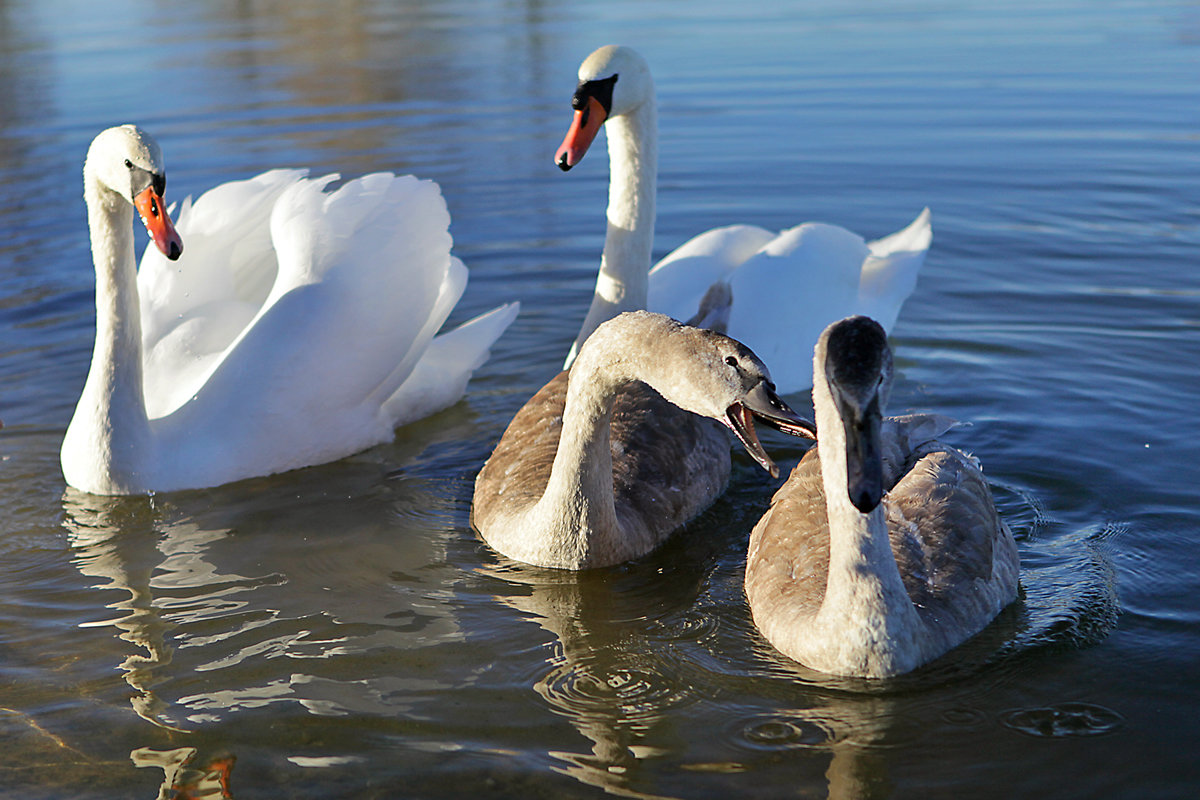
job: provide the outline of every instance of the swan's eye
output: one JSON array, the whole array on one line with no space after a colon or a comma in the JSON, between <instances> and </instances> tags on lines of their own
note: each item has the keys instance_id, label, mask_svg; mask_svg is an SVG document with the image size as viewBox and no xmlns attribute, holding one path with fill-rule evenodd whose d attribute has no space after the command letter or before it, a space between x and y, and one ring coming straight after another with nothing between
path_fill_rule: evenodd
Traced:
<instances>
[{"instance_id":1,"label":"swan's eye","mask_svg":"<svg viewBox=\"0 0 1200 800\"><path fill-rule=\"evenodd\" d=\"M738 367L738 361L736 357L732 356L727 356L725 359L725 363L733 367Z\"/></svg>"},{"instance_id":2,"label":"swan's eye","mask_svg":"<svg viewBox=\"0 0 1200 800\"><path fill-rule=\"evenodd\" d=\"M124 164L126 168L130 169L134 168L132 163L129 159L125 159Z\"/></svg>"}]
</instances>

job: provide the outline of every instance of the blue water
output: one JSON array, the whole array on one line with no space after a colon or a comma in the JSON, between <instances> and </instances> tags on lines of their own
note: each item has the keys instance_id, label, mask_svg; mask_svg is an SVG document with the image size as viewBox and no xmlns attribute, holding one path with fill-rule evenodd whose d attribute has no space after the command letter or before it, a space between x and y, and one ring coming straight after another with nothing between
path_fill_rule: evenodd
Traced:
<instances>
[{"instance_id":1,"label":"blue water","mask_svg":"<svg viewBox=\"0 0 1200 800\"><path fill-rule=\"evenodd\" d=\"M1200 658L1200 461L1195 457L1200 353L1200 6L1179 2L715 2L173 3L0 0L0 632L0 798L108 798L220 794L222 767L236 797L989 797L1186 798L1200 785L1197 668ZM934 248L892 335L899 366L891 410L934 410L970 423L953 440L979 456L1021 548L1023 599L976 640L929 668L884 684L829 679L779 657L753 630L741 588L747 535L777 484L740 454L729 494L660 551L632 565L576 576L522 567L493 554L467 526L472 479L513 412L557 369L587 307L603 238L607 163L600 149L567 176L550 163L568 123L578 61L608 41L635 45L652 63L660 99L661 153L656 255L715 225L744 221L780 229L810 219L839 223L872 239L903 226L926 204L934 210ZM166 151L169 200L280 165L356 174L387 168L438 180L450 206L455 247L472 274L452 323L518 298L523 312L455 408L399 431L394 442L336 463L222 488L144 498L99 499L65 489L57 453L90 361L95 306L79 173L88 142L102 128L127 121L146 126ZM766 443L786 470L803 449L776 436Z\"/></svg>"}]
</instances>

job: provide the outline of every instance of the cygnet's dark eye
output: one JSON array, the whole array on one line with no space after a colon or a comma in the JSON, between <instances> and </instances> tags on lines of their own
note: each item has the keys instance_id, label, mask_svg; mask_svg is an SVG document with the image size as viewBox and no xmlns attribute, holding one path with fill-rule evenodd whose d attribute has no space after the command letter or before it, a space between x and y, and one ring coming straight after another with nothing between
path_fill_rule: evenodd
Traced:
<instances>
[{"instance_id":1,"label":"cygnet's dark eye","mask_svg":"<svg viewBox=\"0 0 1200 800\"><path fill-rule=\"evenodd\" d=\"M124 164L126 168L130 169L134 168L132 163L129 159L125 159Z\"/></svg>"},{"instance_id":2,"label":"cygnet's dark eye","mask_svg":"<svg viewBox=\"0 0 1200 800\"><path fill-rule=\"evenodd\" d=\"M732 356L727 356L724 362L731 366L736 367L738 366L738 361L736 357Z\"/></svg>"}]
</instances>

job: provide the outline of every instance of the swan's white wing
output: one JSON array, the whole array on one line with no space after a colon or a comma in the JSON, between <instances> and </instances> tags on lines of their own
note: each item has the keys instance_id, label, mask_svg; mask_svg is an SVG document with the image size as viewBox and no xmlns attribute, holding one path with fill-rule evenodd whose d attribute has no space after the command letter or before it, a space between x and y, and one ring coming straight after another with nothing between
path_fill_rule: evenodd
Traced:
<instances>
[{"instance_id":1,"label":"swan's white wing","mask_svg":"<svg viewBox=\"0 0 1200 800\"><path fill-rule=\"evenodd\" d=\"M862 266L870 251L862 238L843 228L820 223L806 223L783 232L737 269L730 279L733 297L728 334L749 346L767 365L780 393L796 392L810 387L812 378L812 349L821 332L829 323L853 313L856 305Z\"/></svg>"},{"instance_id":2,"label":"swan's white wing","mask_svg":"<svg viewBox=\"0 0 1200 800\"><path fill-rule=\"evenodd\" d=\"M296 182L281 194L271 214L270 226L279 272L263 306L210 372L202 386L174 413L157 421L161 440L180 448L179 458L191 460L192 485L206 485L331 460L390 438L394 422L381 413L382 403L404 382L465 285L465 267L450 256L449 216L436 183L380 173L349 182L332 194L323 191L326 180ZM211 475L203 466L212 461Z\"/></svg>"},{"instance_id":3,"label":"swan's white wing","mask_svg":"<svg viewBox=\"0 0 1200 800\"><path fill-rule=\"evenodd\" d=\"M716 282L726 280L736 268L775 238L776 234L759 227L747 225L733 225L710 230L691 239L662 259L649 273L647 310L665 314L681 321L687 321L695 315L706 292Z\"/></svg>"},{"instance_id":4,"label":"swan's white wing","mask_svg":"<svg viewBox=\"0 0 1200 800\"><path fill-rule=\"evenodd\" d=\"M434 337L406 379L384 405L384 413L397 426L419 419L451 406L460 399L471 376L489 357L491 346L515 319L521 306L514 301L470 320L451 330Z\"/></svg>"},{"instance_id":5,"label":"swan's white wing","mask_svg":"<svg viewBox=\"0 0 1200 800\"><path fill-rule=\"evenodd\" d=\"M864 314L877 320L887 331L893 326L904 301L911 294L931 239L930 213L926 208L913 223L899 232L869 244L845 228L819 223L807 223L783 232L742 265L731 275L732 306L727 333L751 347L768 366L780 393L790 393L810 389L812 377L811 355L820 333L829 323L854 314Z\"/></svg>"},{"instance_id":6,"label":"swan's white wing","mask_svg":"<svg viewBox=\"0 0 1200 800\"><path fill-rule=\"evenodd\" d=\"M277 265L267 221L280 195L306 175L304 170L273 170L249 180L231 182L212 188L193 203L187 198L179 210L176 227L185 243L183 256L173 263L150 244L141 262L138 280L143 340L144 388L149 418L156 418L171 412L197 391L212 369L257 313L276 279Z\"/></svg>"},{"instance_id":7,"label":"swan's white wing","mask_svg":"<svg viewBox=\"0 0 1200 800\"><path fill-rule=\"evenodd\" d=\"M191 315L196 309L231 300L260 306L275 279L276 267L268 221L279 195L306 175L305 170L274 170L248 180L225 183L206 192L193 203L189 197L184 201L175 221L177 230L184 241L184 252L177 261L170 261L151 245L147 246L139 268L138 284L144 342L153 345L176 325L179 318Z\"/></svg>"}]
</instances>

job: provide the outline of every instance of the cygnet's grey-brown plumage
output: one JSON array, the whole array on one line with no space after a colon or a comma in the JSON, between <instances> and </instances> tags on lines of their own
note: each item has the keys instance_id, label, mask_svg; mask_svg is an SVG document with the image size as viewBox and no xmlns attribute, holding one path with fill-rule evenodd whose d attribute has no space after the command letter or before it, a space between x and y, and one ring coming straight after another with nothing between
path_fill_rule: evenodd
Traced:
<instances>
[{"instance_id":1,"label":"cygnet's grey-brown plumage","mask_svg":"<svg viewBox=\"0 0 1200 800\"><path fill-rule=\"evenodd\" d=\"M476 479L471 524L492 547L511 558L536 565L576 570L616 564L648 553L723 493L730 474L730 441L715 420L725 424L766 469L778 473L755 435L752 415L770 424L811 431L813 426L795 415L776 395L766 367L747 347L717 332L687 326L662 315L641 311L624 313L597 328L569 371L554 377L516 415Z\"/></svg>"},{"instance_id":2,"label":"cygnet's grey-brown plumage","mask_svg":"<svg viewBox=\"0 0 1200 800\"><path fill-rule=\"evenodd\" d=\"M934 438L953 424L945 418L929 415L883 418L882 411L891 384L892 360L883 329L867 317L850 317L827 327L814 350L814 403L820 445L808 452L776 495L751 535L744 584L756 626L778 650L809 667L832 674L877 678L905 673L945 653L982 629L1017 596L1019 559L1014 537L999 516L977 461Z\"/></svg>"}]
</instances>

